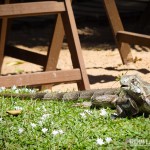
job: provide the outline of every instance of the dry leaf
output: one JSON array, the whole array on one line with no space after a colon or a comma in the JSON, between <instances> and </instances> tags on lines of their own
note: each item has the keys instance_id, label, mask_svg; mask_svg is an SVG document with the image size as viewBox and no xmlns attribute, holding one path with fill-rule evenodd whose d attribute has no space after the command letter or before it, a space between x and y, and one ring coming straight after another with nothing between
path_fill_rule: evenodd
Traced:
<instances>
[{"instance_id":1,"label":"dry leaf","mask_svg":"<svg viewBox=\"0 0 150 150\"><path fill-rule=\"evenodd\" d=\"M21 114L22 111L20 110L8 110L7 113L11 115L16 116L20 114Z\"/></svg>"},{"instance_id":2,"label":"dry leaf","mask_svg":"<svg viewBox=\"0 0 150 150\"><path fill-rule=\"evenodd\" d=\"M11 66L23 64L25 62L21 61L16 61L12 62L8 62L7 65L7 66Z\"/></svg>"}]
</instances>

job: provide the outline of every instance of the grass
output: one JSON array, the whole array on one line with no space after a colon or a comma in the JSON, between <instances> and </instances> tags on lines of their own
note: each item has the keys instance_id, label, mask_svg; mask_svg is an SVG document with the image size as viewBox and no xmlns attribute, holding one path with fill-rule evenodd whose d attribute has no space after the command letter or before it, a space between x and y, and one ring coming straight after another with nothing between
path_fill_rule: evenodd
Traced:
<instances>
[{"instance_id":1,"label":"grass","mask_svg":"<svg viewBox=\"0 0 150 150\"><path fill-rule=\"evenodd\" d=\"M66 150L90 150L121 149L150 149L150 125L149 118L145 118L142 116L135 118L130 119L126 118L120 119L112 119L110 116L114 111L108 108L105 110L87 109L80 107L73 107L74 102L52 101L46 101L27 99L29 100L21 100L17 98L7 98L1 97L0 100L0 149L3 150ZM9 115L5 111L17 109L22 109L22 113L17 116Z\"/></svg>"}]
</instances>

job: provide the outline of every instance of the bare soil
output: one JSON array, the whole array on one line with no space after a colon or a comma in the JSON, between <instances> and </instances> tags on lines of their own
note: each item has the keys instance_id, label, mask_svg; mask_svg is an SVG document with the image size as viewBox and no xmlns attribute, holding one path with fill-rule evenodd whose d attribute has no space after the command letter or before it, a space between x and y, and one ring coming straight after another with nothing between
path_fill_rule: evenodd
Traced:
<instances>
[{"instance_id":1,"label":"bare soil","mask_svg":"<svg viewBox=\"0 0 150 150\"><path fill-rule=\"evenodd\" d=\"M127 65L123 65L120 57L118 49L117 49L113 40L112 33L110 27L106 24L100 25L93 22L88 26L83 25L83 21L82 23L77 22L78 30L80 37L81 45L87 73L89 78L90 84L91 89L107 88L114 87L119 87L119 83L115 79L124 74L137 74L141 76L145 81L150 82L150 48L145 47L141 47L137 45L132 48L132 52L135 62L131 64ZM16 30L16 28L12 30L8 38L9 39L9 43L17 47L22 48L39 53L46 55L48 47L49 39L49 33L50 33L48 25L46 27L38 28L40 27L34 28L32 26L31 30L28 26L23 26ZM42 71L44 67L6 56L2 67L2 74L33 72ZM67 46L66 41L64 41L60 55L57 67L59 69L68 69L72 68L72 62L71 64L70 54ZM75 83L71 84L61 84L53 86L53 91L58 91L77 90L77 87ZM129 24L129 26L133 26L133 24Z\"/></svg>"}]
</instances>

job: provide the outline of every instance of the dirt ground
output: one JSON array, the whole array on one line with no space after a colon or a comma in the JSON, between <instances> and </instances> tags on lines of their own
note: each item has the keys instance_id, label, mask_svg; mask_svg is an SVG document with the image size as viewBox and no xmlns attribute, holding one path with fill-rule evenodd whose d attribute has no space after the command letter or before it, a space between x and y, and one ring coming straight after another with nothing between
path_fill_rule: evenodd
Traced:
<instances>
[{"instance_id":1,"label":"dirt ground","mask_svg":"<svg viewBox=\"0 0 150 150\"><path fill-rule=\"evenodd\" d=\"M78 30L82 47L82 50L85 64L87 73L89 78L90 84L91 89L107 88L114 87L119 87L119 82L116 81L116 78L124 74L137 74L141 76L146 81L150 82L150 48L145 47L141 47L137 45L132 49L132 53L135 63L128 65L123 65L120 57L119 52L114 43L111 30L109 26L104 24L100 26L99 24L94 24L94 26L86 26L81 23L79 26L77 21ZM9 36L9 43L17 47L25 49L46 55L47 52L49 39L48 40L49 33L48 26L40 28L39 27L35 28L32 27L30 30L28 26L26 27L20 27L19 30L14 29ZM44 67L13 58L6 56L2 67L2 74L20 73L42 71ZM57 67L59 69L69 69L73 67L71 62L70 55L66 42L64 42L62 48L59 59ZM77 87L75 83L71 84L63 84L55 85L52 90L55 91L66 91L77 90Z\"/></svg>"}]
</instances>

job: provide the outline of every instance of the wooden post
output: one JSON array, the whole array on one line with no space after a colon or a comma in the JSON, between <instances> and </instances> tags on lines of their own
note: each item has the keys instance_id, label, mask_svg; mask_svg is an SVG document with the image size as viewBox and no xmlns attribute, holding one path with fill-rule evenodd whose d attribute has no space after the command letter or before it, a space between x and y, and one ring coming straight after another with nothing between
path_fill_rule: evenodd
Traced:
<instances>
[{"instance_id":1,"label":"wooden post","mask_svg":"<svg viewBox=\"0 0 150 150\"><path fill-rule=\"evenodd\" d=\"M71 54L71 58L73 65L74 68L80 68L81 73L83 80L77 83L78 85L79 90L83 90L86 89L86 90L90 89L89 85L89 81L87 75L84 62L83 59L82 50L81 52L81 47L78 34L74 16L73 13L73 11L71 5L70 0L65 0L66 12L62 13L62 18L66 35L70 52Z\"/></svg>"},{"instance_id":2,"label":"wooden post","mask_svg":"<svg viewBox=\"0 0 150 150\"><path fill-rule=\"evenodd\" d=\"M4 52L6 40L7 35L8 23L8 18L7 17L3 17L2 20L1 26L1 30L0 35L1 33L0 38L0 71L1 73L2 63L3 65ZM9 0L5 0L4 3L7 4L11 1Z\"/></svg>"},{"instance_id":3,"label":"wooden post","mask_svg":"<svg viewBox=\"0 0 150 150\"><path fill-rule=\"evenodd\" d=\"M121 19L120 18L116 5L114 0L104 0L104 4L107 14L108 17L112 28L115 40L119 50L120 54L123 64L127 64L128 63L133 62L133 58L131 52L129 44L120 42L116 39L117 32L120 31L124 31L124 30Z\"/></svg>"}]
</instances>

